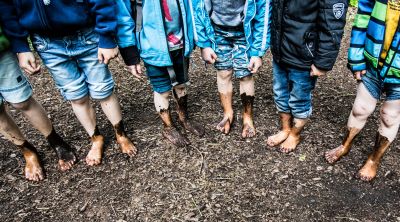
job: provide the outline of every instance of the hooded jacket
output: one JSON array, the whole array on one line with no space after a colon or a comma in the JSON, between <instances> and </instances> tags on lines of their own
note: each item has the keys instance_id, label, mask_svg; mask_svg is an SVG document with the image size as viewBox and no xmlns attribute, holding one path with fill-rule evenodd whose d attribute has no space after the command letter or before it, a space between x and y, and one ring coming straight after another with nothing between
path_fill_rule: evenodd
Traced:
<instances>
[{"instance_id":1,"label":"hooded jacket","mask_svg":"<svg viewBox=\"0 0 400 222\"><path fill-rule=\"evenodd\" d=\"M94 30L100 35L99 44L99 48L112 48L117 47L114 38L117 24L115 15L116 11L114 0L0 0L0 16L4 31L10 39L13 52L17 53L30 51L27 39L30 33L35 33L47 36L66 36L80 29L94 27Z\"/></svg>"},{"instance_id":2,"label":"hooded jacket","mask_svg":"<svg viewBox=\"0 0 400 222\"><path fill-rule=\"evenodd\" d=\"M272 0L273 4L272 21L272 38L271 49L274 61L279 64L302 70L309 70L313 63L317 68L328 71L332 69L338 55L341 41L344 31L343 31L346 21L346 14L348 6L348 0Z\"/></svg>"}]
</instances>

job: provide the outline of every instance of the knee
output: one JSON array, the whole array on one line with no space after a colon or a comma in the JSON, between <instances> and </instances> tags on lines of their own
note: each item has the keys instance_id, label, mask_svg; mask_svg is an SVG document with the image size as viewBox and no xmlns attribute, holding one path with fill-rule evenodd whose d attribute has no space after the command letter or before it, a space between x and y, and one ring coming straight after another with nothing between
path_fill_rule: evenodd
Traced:
<instances>
[{"instance_id":1,"label":"knee","mask_svg":"<svg viewBox=\"0 0 400 222\"><path fill-rule=\"evenodd\" d=\"M24 102L18 103L12 103L11 105L16 109L21 111L25 111L29 110L30 106L31 108L32 100L30 99Z\"/></svg>"},{"instance_id":2,"label":"knee","mask_svg":"<svg viewBox=\"0 0 400 222\"><path fill-rule=\"evenodd\" d=\"M230 70L220 70L222 71L218 71L217 76L220 80L227 81L231 80L232 76L232 71Z\"/></svg>"},{"instance_id":3,"label":"knee","mask_svg":"<svg viewBox=\"0 0 400 222\"><path fill-rule=\"evenodd\" d=\"M372 107L366 104L355 104L353 107L352 111L352 115L357 118L366 118L374 111L375 107Z\"/></svg>"},{"instance_id":4,"label":"knee","mask_svg":"<svg viewBox=\"0 0 400 222\"><path fill-rule=\"evenodd\" d=\"M89 102L89 98L90 97L86 96L80 99L70 101L75 105L84 105L88 103Z\"/></svg>"},{"instance_id":5,"label":"knee","mask_svg":"<svg viewBox=\"0 0 400 222\"><path fill-rule=\"evenodd\" d=\"M400 112L396 109L388 109L384 107L384 108L381 109L381 117L380 117L382 122L386 127L390 127L396 124L398 124L399 120L399 118Z\"/></svg>"}]
</instances>

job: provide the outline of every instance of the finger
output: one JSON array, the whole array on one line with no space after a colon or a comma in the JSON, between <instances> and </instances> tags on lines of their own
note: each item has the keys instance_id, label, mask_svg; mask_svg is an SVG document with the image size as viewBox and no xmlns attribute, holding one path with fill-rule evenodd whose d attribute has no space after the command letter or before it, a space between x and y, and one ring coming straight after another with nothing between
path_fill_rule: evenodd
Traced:
<instances>
[{"instance_id":1,"label":"finger","mask_svg":"<svg viewBox=\"0 0 400 222\"><path fill-rule=\"evenodd\" d=\"M136 67L135 65L136 71L138 74L142 74L142 70L140 65L136 65Z\"/></svg>"},{"instance_id":2,"label":"finger","mask_svg":"<svg viewBox=\"0 0 400 222\"><path fill-rule=\"evenodd\" d=\"M103 60L104 64L108 64L110 60L110 58L106 56L104 56L104 62Z\"/></svg>"},{"instance_id":3,"label":"finger","mask_svg":"<svg viewBox=\"0 0 400 222\"><path fill-rule=\"evenodd\" d=\"M32 74L36 71L35 70L29 63L25 65L24 66L24 70L26 70L28 74Z\"/></svg>"},{"instance_id":4,"label":"finger","mask_svg":"<svg viewBox=\"0 0 400 222\"><path fill-rule=\"evenodd\" d=\"M252 60L250 60L250 62L248 66L248 70L251 70L249 71L253 70L254 65L254 61Z\"/></svg>"},{"instance_id":5,"label":"finger","mask_svg":"<svg viewBox=\"0 0 400 222\"><path fill-rule=\"evenodd\" d=\"M366 70L362 70L361 73L363 75L367 74L366 73Z\"/></svg>"},{"instance_id":6,"label":"finger","mask_svg":"<svg viewBox=\"0 0 400 222\"><path fill-rule=\"evenodd\" d=\"M98 55L98 59L100 63L103 63L104 58L102 53L99 52Z\"/></svg>"}]
</instances>

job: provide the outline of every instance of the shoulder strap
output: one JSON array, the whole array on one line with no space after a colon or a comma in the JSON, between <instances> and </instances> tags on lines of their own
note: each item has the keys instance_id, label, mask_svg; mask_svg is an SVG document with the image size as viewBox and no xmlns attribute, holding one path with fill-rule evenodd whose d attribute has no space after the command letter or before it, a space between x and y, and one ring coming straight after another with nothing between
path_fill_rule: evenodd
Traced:
<instances>
[{"instance_id":1,"label":"shoulder strap","mask_svg":"<svg viewBox=\"0 0 400 222\"><path fill-rule=\"evenodd\" d=\"M143 16L143 0L131 0L132 4L131 5L133 18L135 21L135 32L139 32L142 30Z\"/></svg>"}]
</instances>

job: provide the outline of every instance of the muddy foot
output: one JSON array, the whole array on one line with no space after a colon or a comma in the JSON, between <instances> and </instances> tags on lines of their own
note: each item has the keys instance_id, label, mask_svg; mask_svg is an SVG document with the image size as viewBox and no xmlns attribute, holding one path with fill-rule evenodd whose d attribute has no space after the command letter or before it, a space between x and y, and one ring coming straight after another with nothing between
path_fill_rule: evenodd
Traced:
<instances>
[{"instance_id":1,"label":"muddy foot","mask_svg":"<svg viewBox=\"0 0 400 222\"><path fill-rule=\"evenodd\" d=\"M289 135L286 140L282 143L280 147L280 151L284 153L289 153L293 151L297 148L297 146L300 142L300 136L292 135L294 134L289 134Z\"/></svg>"},{"instance_id":2,"label":"muddy foot","mask_svg":"<svg viewBox=\"0 0 400 222\"><path fill-rule=\"evenodd\" d=\"M28 158L25 158L26 162L25 171L25 178L31 181L40 181L44 179L44 174L41 165L39 161L38 156L34 155L33 155Z\"/></svg>"},{"instance_id":3,"label":"muddy foot","mask_svg":"<svg viewBox=\"0 0 400 222\"><path fill-rule=\"evenodd\" d=\"M178 147L185 147L185 146L190 144L190 141L186 138L174 127L165 127L163 130L162 135L174 145Z\"/></svg>"},{"instance_id":4,"label":"muddy foot","mask_svg":"<svg viewBox=\"0 0 400 222\"><path fill-rule=\"evenodd\" d=\"M290 130L284 131L282 130L277 133L269 137L268 137L267 141L267 145L271 147L277 146L278 145L285 141L288 137L290 133Z\"/></svg>"},{"instance_id":5,"label":"muddy foot","mask_svg":"<svg viewBox=\"0 0 400 222\"><path fill-rule=\"evenodd\" d=\"M195 135L200 137L204 136L205 132L204 126L192 120L186 120L185 122L181 122L181 123L184 127L186 130Z\"/></svg>"},{"instance_id":6,"label":"muddy foot","mask_svg":"<svg viewBox=\"0 0 400 222\"><path fill-rule=\"evenodd\" d=\"M124 136L117 136L117 142L119 145L122 153L126 154L130 157L134 157L137 153L137 149L130 139L128 137Z\"/></svg>"},{"instance_id":7,"label":"muddy foot","mask_svg":"<svg viewBox=\"0 0 400 222\"><path fill-rule=\"evenodd\" d=\"M255 136L256 134L256 130L253 124L254 123L245 123L243 127L242 136L242 138L250 138Z\"/></svg>"},{"instance_id":8,"label":"muddy foot","mask_svg":"<svg viewBox=\"0 0 400 222\"><path fill-rule=\"evenodd\" d=\"M378 168L378 164L377 163L370 160L367 160L367 161L362 168L361 168L356 176L358 178L364 181L372 181L376 176Z\"/></svg>"},{"instance_id":9,"label":"muddy foot","mask_svg":"<svg viewBox=\"0 0 400 222\"><path fill-rule=\"evenodd\" d=\"M69 145L65 143L62 143L53 148L55 149L59 159L58 163L61 171L65 171L70 170L75 163L76 162L76 158L74 154Z\"/></svg>"},{"instance_id":10,"label":"muddy foot","mask_svg":"<svg viewBox=\"0 0 400 222\"><path fill-rule=\"evenodd\" d=\"M94 137L96 138L92 138L92 146L86 158L86 161L87 165L92 166L99 165L101 162L103 151L104 141L104 137L100 135L96 136Z\"/></svg>"},{"instance_id":11,"label":"muddy foot","mask_svg":"<svg viewBox=\"0 0 400 222\"><path fill-rule=\"evenodd\" d=\"M222 133L227 134L229 133L233 122L233 114L232 116L230 115L225 115L222 121L217 125L217 129L222 132Z\"/></svg>"},{"instance_id":12,"label":"muddy foot","mask_svg":"<svg viewBox=\"0 0 400 222\"><path fill-rule=\"evenodd\" d=\"M339 147L332 149L326 152L325 153L325 159L326 159L328 163L332 164L339 160L342 156L346 155L347 153L344 146L342 145L339 146Z\"/></svg>"}]
</instances>

